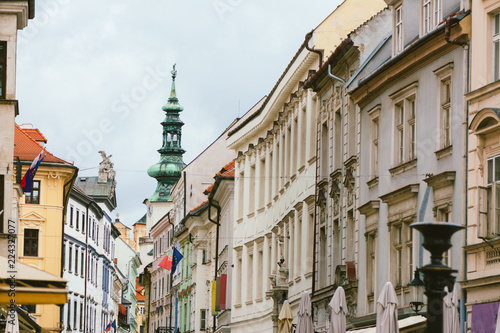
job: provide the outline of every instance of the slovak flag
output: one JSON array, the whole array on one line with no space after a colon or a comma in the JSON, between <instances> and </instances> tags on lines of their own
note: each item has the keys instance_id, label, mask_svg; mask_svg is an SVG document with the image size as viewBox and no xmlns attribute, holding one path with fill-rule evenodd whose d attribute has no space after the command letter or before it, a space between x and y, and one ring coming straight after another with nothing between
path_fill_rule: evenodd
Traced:
<instances>
[{"instance_id":1,"label":"slovak flag","mask_svg":"<svg viewBox=\"0 0 500 333\"><path fill-rule=\"evenodd\" d=\"M109 332L111 329L112 323L111 319L109 323L106 327L105 332Z\"/></svg>"},{"instance_id":2,"label":"slovak flag","mask_svg":"<svg viewBox=\"0 0 500 333\"><path fill-rule=\"evenodd\" d=\"M113 333L116 333L116 320L112 320L114 321L110 321L105 330L105 332L110 332L112 327L113 329Z\"/></svg>"},{"instance_id":3,"label":"slovak flag","mask_svg":"<svg viewBox=\"0 0 500 333\"><path fill-rule=\"evenodd\" d=\"M161 267L170 271L172 267L172 250L169 250L166 255L161 261L158 265Z\"/></svg>"},{"instance_id":4,"label":"slovak flag","mask_svg":"<svg viewBox=\"0 0 500 333\"><path fill-rule=\"evenodd\" d=\"M46 156L47 155L42 155L44 151L45 148L43 148L39 155L35 158L31 165L23 177L21 182L21 186L24 192L31 192L33 180L37 170L40 164Z\"/></svg>"}]
</instances>

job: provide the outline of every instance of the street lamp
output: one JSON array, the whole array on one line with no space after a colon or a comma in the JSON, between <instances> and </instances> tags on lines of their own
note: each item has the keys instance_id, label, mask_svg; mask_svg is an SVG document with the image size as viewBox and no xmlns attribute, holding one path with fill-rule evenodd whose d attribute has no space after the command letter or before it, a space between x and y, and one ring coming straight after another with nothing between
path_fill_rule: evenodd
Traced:
<instances>
[{"instance_id":1,"label":"street lamp","mask_svg":"<svg viewBox=\"0 0 500 333\"><path fill-rule=\"evenodd\" d=\"M420 279L419 275L419 269L417 268L414 273L414 278L408 285L410 288L411 299L413 299L414 300L409 303L411 308L417 315L421 309L422 309L424 305L423 300L423 296L425 287L424 286L424 282Z\"/></svg>"},{"instance_id":2,"label":"street lamp","mask_svg":"<svg viewBox=\"0 0 500 333\"><path fill-rule=\"evenodd\" d=\"M425 288L425 294L428 300L427 309L427 332L443 332L443 298L445 295L444 287L447 286L448 290L452 290L456 278L451 274L459 272L445 265L442 260L443 258L443 253L452 247L451 240L451 236L456 232L464 228L463 226L446 222L417 222L409 226L418 230L423 236L423 247L431 253L431 262L418 270L424 274Z\"/></svg>"}]
</instances>

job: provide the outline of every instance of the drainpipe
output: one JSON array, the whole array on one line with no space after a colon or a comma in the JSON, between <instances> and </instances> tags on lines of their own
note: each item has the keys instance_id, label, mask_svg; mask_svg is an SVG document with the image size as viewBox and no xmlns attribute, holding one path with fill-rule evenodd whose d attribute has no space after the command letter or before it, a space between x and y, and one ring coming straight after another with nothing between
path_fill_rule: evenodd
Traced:
<instances>
[{"instance_id":1,"label":"drainpipe","mask_svg":"<svg viewBox=\"0 0 500 333\"><path fill-rule=\"evenodd\" d=\"M220 218L220 211L221 209L219 205L215 203L214 202L212 198L209 198L208 214L208 218L210 222L216 224L216 247L215 251L216 251L215 259L214 280L215 281L216 281L218 269L219 244L219 240ZM211 209L212 205L216 210L216 220L211 219ZM213 316L213 332L217 331L216 330L216 316Z\"/></svg>"},{"instance_id":2,"label":"drainpipe","mask_svg":"<svg viewBox=\"0 0 500 333\"><path fill-rule=\"evenodd\" d=\"M309 42L312 38L314 31L314 29L310 31L312 32L307 33L305 37L306 42L305 43L305 47L308 51L316 53L319 55L319 64L318 68L322 68L321 67L323 63L323 52L319 51L320 50L315 50L315 49L314 45L311 49L309 46Z\"/></svg>"},{"instance_id":3,"label":"drainpipe","mask_svg":"<svg viewBox=\"0 0 500 333\"><path fill-rule=\"evenodd\" d=\"M346 82L341 78L332 74L331 71L331 64L329 64L327 73L332 79L337 81L342 84L342 104L341 108L342 112L341 118L342 123L341 138L341 173L340 196L340 207L341 225L340 250L341 254L340 258L340 262L342 262L343 242L344 217L343 213L344 187L345 167L343 159L344 159L345 129L344 123L345 121L344 117L345 109L345 88ZM332 94L334 90L334 85L332 83Z\"/></svg>"},{"instance_id":4,"label":"drainpipe","mask_svg":"<svg viewBox=\"0 0 500 333\"><path fill-rule=\"evenodd\" d=\"M464 209L462 223L465 227L465 234L462 240L462 246L464 250L462 254L462 265L463 269L462 274L462 281L467 280L467 252L466 247L468 244L468 198L467 194L468 190L468 154L469 144L468 135L469 113L469 102L465 101L464 109L463 136L464 134L463 143L464 147L463 166L463 172L464 186L462 189L463 205ZM466 82L464 89L464 94L470 93L470 46L468 42L464 47L464 55L465 59L464 70L464 82ZM460 332L463 333L467 331L466 324L467 313L465 304L467 301L467 294L466 290L461 290L462 292L461 298L459 301L460 317Z\"/></svg>"}]
</instances>

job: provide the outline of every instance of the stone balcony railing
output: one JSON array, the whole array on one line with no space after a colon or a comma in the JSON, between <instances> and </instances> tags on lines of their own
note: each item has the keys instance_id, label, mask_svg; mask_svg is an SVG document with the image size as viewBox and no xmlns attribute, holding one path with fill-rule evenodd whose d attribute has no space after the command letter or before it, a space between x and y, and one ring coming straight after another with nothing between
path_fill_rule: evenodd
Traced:
<instances>
[{"instance_id":1,"label":"stone balcony railing","mask_svg":"<svg viewBox=\"0 0 500 333\"><path fill-rule=\"evenodd\" d=\"M153 237L149 236L145 237L139 237L139 243L140 245L145 244L152 244L153 242Z\"/></svg>"}]
</instances>

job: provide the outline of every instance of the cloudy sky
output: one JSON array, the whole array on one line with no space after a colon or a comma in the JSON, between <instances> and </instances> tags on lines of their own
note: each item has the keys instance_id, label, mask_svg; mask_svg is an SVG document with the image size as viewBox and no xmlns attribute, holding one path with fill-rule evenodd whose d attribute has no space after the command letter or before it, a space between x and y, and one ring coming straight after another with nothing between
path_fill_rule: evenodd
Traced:
<instances>
[{"instance_id":1,"label":"cloudy sky","mask_svg":"<svg viewBox=\"0 0 500 333\"><path fill-rule=\"evenodd\" d=\"M232 120L241 115L270 91L304 39L305 34L314 28L340 4L341 0L277 0L273 1L253 0L149 0L36 0L36 18L18 35L17 93L21 109L16 123L31 123L42 131L48 140L47 149L59 157L74 161L82 176L96 176L100 159L99 149L111 154L116 172L118 207L116 211L125 224L131 225L145 213L142 201L154 192L157 182L146 174L147 168L158 161L164 113L161 108L168 98L171 84L170 71L173 64L177 64L178 76L176 80L177 95L182 106L184 159L187 164L216 139Z\"/></svg>"}]
</instances>

